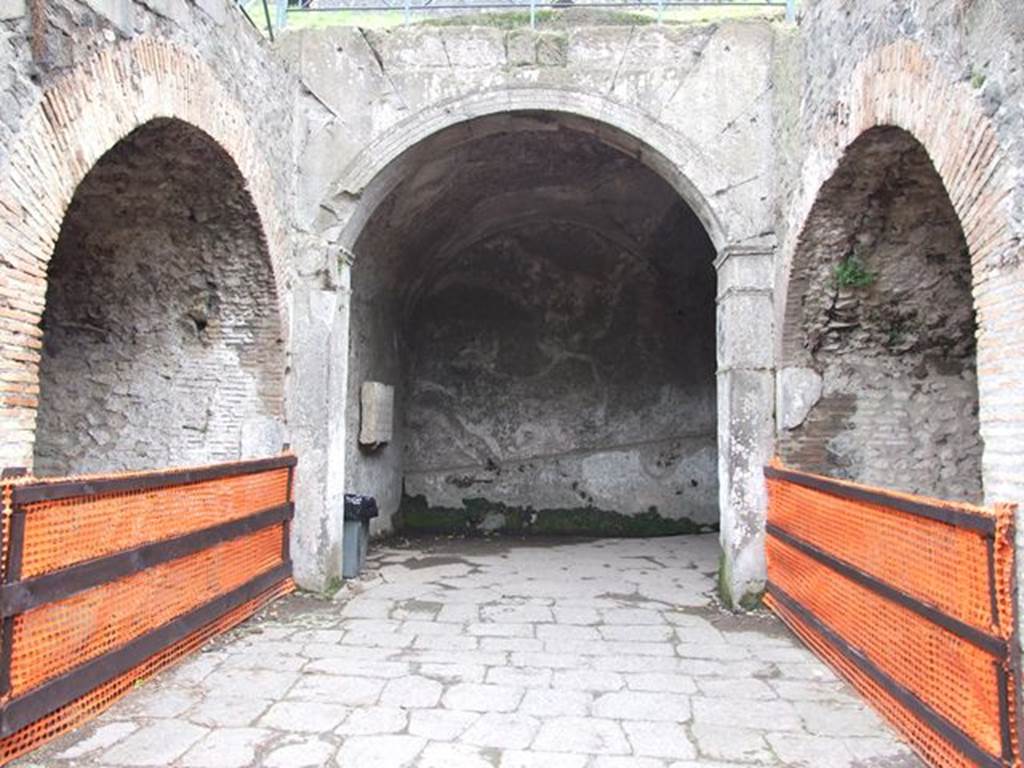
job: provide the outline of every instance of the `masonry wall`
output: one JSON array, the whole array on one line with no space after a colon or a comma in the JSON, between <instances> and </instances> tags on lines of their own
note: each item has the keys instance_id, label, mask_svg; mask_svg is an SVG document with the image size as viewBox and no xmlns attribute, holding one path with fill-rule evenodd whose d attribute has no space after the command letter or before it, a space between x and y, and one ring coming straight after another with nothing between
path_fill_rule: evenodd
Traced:
<instances>
[{"instance_id":1,"label":"masonry wall","mask_svg":"<svg viewBox=\"0 0 1024 768\"><path fill-rule=\"evenodd\" d=\"M569 24L553 30L505 29L475 25L415 25L387 30L328 29L296 31L285 36L279 48L306 85L297 115L303 129L298 164L297 206L302 228L318 234L331 255L351 246L380 198L372 199L374 182L387 188L388 164L414 144L445 128L482 115L547 110L594 118L618 131L623 148L690 193L687 198L720 247L725 233L750 245L769 243L773 153L744 151L751 146L770 146L771 122L770 64L774 39L773 24L761 21L698 25ZM311 245L296 255L311 268L325 256Z\"/></svg>"},{"instance_id":2,"label":"masonry wall","mask_svg":"<svg viewBox=\"0 0 1024 768\"><path fill-rule=\"evenodd\" d=\"M1021 142L1023 75L1017 63L1024 51L1024 11L1019 4L997 0L927 4L876 2L850 4L821 0L805 7L801 27L803 112L792 150L803 155L801 171L784 207L779 230L787 244L778 263L777 293L783 293L789 268L799 256L799 230L815 198L815 190L841 160L850 122L874 111L891 113L888 122L910 127L936 166L966 238L970 264L970 300L977 312L976 328L980 446L959 445L941 461L946 472L960 460L969 466L980 447L984 497L988 500L1019 500L1024 490L1017 446L1021 419L1018 362L1024 348L1010 318L1020 316L1024 303L1019 293L1024 190L1012 181L1024 164ZM918 487L970 497L963 484L930 478ZM941 296L954 318L966 318L967 291L957 301ZM889 87L902 89L873 103L870 91L858 83L875 84L873 90L883 95ZM940 403L935 413L957 419L954 403ZM969 380L964 379L962 396L949 389L951 399L970 402ZM941 371L931 370L922 383L941 381ZM786 358L792 353L782 345L779 352ZM970 431L965 422L956 431Z\"/></svg>"},{"instance_id":3,"label":"masonry wall","mask_svg":"<svg viewBox=\"0 0 1024 768\"><path fill-rule=\"evenodd\" d=\"M805 188L817 169L801 165L808 161L814 166L835 157L814 157L817 149L832 143L844 124L843 119L849 108L847 88L858 65L893 42L904 40L919 45L923 54L938 65L942 83L970 90L980 112L990 119L1003 147L1018 165L1021 161L1020 123L1024 109L1020 96L1024 83L1024 75L1017 64L1024 41L1024 8L1012 0L946 0L925 4L904 1L870 0L853 4L838 0L814 0L803 5L795 45L777 46L775 62L779 76L791 78L794 88L785 88L779 97L790 105L776 113L777 137L787 141L787 161L793 172L780 175L779 240L790 241L798 234L792 230L806 212L797 199L812 192ZM794 121L792 94L797 92L803 98L798 120ZM1011 207L1019 218L1024 205L1015 194ZM931 113L934 118L942 114L942 104L933 103ZM951 130L945 140L951 144L958 140ZM782 55L791 47L796 48L796 56ZM787 266L785 257L777 264L780 270Z\"/></svg>"},{"instance_id":4,"label":"masonry wall","mask_svg":"<svg viewBox=\"0 0 1024 768\"><path fill-rule=\"evenodd\" d=\"M785 396L780 405L780 454L788 464L808 471L944 498L979 502L982 496L974 317L969 253L957 215L924 148L904 130L879 127L863 135L849 148L834 176L822 187L798 244L790 277L783 343Z\"/></svg>"},{"instance_id":5,"label":"masonry wall","mask_svg":"<svg viewBox=\"0 0 1024 768\"><path fill-rule=\"evenodd\" d=\"M40 376L40 406L37 420L34 471L41 476L206 463L275 454L284 442L283 409L284 355L273 274L259 232L258 216L237 173L222 150L195 129L177 121L157 121L140 128L110 151L81 183L67 214L50 263Z\"/></svg>"},{"instance_id":6,"label":"masonry wall","mask_svg":"<svg viewBox=\"0 0 1024 768\"><path fill-rule=\"evenodd\" d=\"M6 254L0 265L0 409L0 466L32 464L40 393L38 368L42 360L43 331L39 325L45 304L49 259L76 186L100 155L141 122L156 116L179 117L213 138L230 157L256 210L259 244L273 268L273 306L277 333L276 394L260 393L249 402L277 399L275 423L257 450L279 450L283 440L310 456L322 449L322 404L317 387L292 388L295 355L287 340L295 327L310 337L310 304L293 299L297 284L291 262L294 168L293 121L298 82L232 2L171 0L160 2L51 2L35 4L6 0L0 7L0 249ZM308 460L299 466L296 482L297 517L292 528L297 578L307 585L318 586L340 569L340 528L324 500L322 479ZM236 456L244 450L235 423L225 430L234 435L234 447L177 453L160 448L147 454L154 461ZM109 444L128 445L130 429L96 431ZM83 446L43 447L50 455L77 453ZM316 366L327 367L323 356L304 372L307 383L317 378ZM181 275L175 275L189 295L205 292ZM244 342L221 362L235 364ZM197 410L183 417L187 423L202 418ZM140 423L144 442L155 435ZM245 269L233 263L221 275ZM165 383L152 380L157 395ZM221 257L231 253L221 240ZM113 425L121 416L103 417Z\"/></svg>"},{"instance_id":7,"label":"masonry wall","mask_svg":"<svg viewBox=\"0 0 1024 768\"><path fill-rule=\"evenodd\" d=\"M819 187L837 167L849 121L863 115L870 93L848 91L866 61L877 76L865 80L882 91L902 67L926 84L891 99L896 122L916 125L948 191L973 259L971 284L978 315L977 358L983 489L989 500L1024 496L1024 479L1018 458L1024 422L1018 407L1024 337L1015 327L1020 311L1020 222L1024 220L1024 192L1016 179L1022 164L1021 7L1005 0L948 0L923 6L910 2L817 0L806 5L799 35L758 22L669 28L616 26L545 31L424 27L372 33L339 29L290 35L279 49L304 80L301 88L229 3L164 0L153 4L51 2L32 20L22 0L2 0L0 15L0 181L5 185L0 237L11 242L11 227L38 217L59 220L70 197L26 208L8 192L28 182L8 175L11 148L48 87L67 74L81 74L80 92L102 76L130 83L144 74L181 69L156 48L139 47L151 59L114 72L83 72L98 53L144 39L169 40L211 67L223 96L197 108L238 126L223 136L246 136L237 156L262 159L268 171L245 178L264 212L288 220L290 231L275 223L268 244L285 314L287 434L303 455L297 488L300 511L294 541L320 576L340 562L333 515L347 480L348 294L353 248L368 218L396 183L390 162L428 135L472 118L504 112L554 110L592 120L619 147L666 180L694 210L719 253L719 473L727 555L741 564L743 589L757 589L764 489L757 472L771 450L772 381L776 360L764 342L782 318L786 283L800 231ZM38 389L30 372L38 363L42 335L24 319L42 311L35 297L46 278L17 260L3 266L32 290L4 287L5 356L2 383L9 419L2 448L5 462L21 461L34 433ZM775 272L775 317L773 313L761 269ZM132 109L126 104L109 110L105 130ZM886 53L898 40L914 47L895 54ZM964 135L981 137L972 150Z\"/></svg>"},{"instance_id":8,"label":"masonry wall","mask_svg":"<svg viewBox=\"0 0 1024 768\"><path fill-rule=\"evenodd\" d=\"M404 455L406 438L405 389L404 364L408 346L403 334L400 292L385 273L381 274L368 265L354 273L347 363L345 370L347 381L347 399L344 404L347 439L345 492L372 495L377 501L380 516L371 523L373 533L392 530L392 519L401 505L404 487ZM394 388L394 407L390 441L377 446L363 446L358 442L361 420L361 385L367 381L379 382Z\"/></svg>"},{"instance_id":9,"label":"masonry wall","mask_svg":"<svg viewBox=\"0 0 1024 768\"><path fill-rule=\"evenodd\" d=\"M20 156L8 165L10 151L38 139L40 102L54 85L72 92L68 82L81 81L86 92L96 88L94 103L117 98L113 83L122 83L127 91L142 80L141 59L120 69L95 70L99 55L109 54L130 61L135 52L148 51L147 72L166 71L166 93L154 95L165 100L166 114L175 115L171 84L188 78L192 55L219 74L208 90L194 87L193 102L217 90L220 98L207 104L191 104L211 123L241 107L246 117L234 132L243 141L257 135L256 146L247 146L227 163L244 162L246 169L230 168L236 190L225 193L222 208L207 207L209 247L218 249L223 263L234 237L247 241L238 245L240 259L258 255L255 278L267 278L269 250L276 262L272 282L257 290L274 294L268 307L277 312L288 302L282 290L289 282L282 246L281 218L261 223L250 202L247 210L238 209L246 195L273 195L272 213L287 217L291 207L291 131L295 83L285 67L273 58L261 34L252 28L233 5L215 0L198 4L181 0L162 3L42 3L31 12L24 2L4 2L0 11L0 179L7 187L36 198L37 213L31 224L59 230L79 172L76 161L94 151L102 137L131 129L136 107L127 99L101 107L105 123L90 126L88 146L76 146L77 135L50 149L57 170L51 179L50 153L33 172L26 173L23 166L32 159ZM43 357L41 329L19 324L14 337L34 350L8 357L0 374L6 404L25 409L12 416L22 430L5 438L4 462L28 464L23 445L32 440L40 391L35 372ZM23 267L19 278L28 290L5 292L9 322L21 322L44 307L35 297L48 274L45 262L39 275L33 266ZM287 368L286 350L278 343L275 367L275 408L279 434L283 434L282 384ZM52 458L63 452L65 459L47 459L46 471L69 466L70 454L86 452L84 445L59 448L52 443L41 452ZM222 457L239 454L239 430L232 426L234 451L222 445L209 451L188 450L177 458ZM149 173L151 186L161 169L129 168L114 182L122 191L133 184L132 172ZM168 371L141 379L135 393L143 403L148 380L157 394ZM206 269L199 262L191 275L183 262L175 279L188 286ZM125 435L96 434L108 447L115 440L128 450L131 429L124 427ZM154 234L169 224L140 210L140 225L153 224ZM22 217L15 199L5 211L4 226ZM182 58L163 57L158 45L175 45ZM11 249L18 232L14 224L2 234ZM250 171L249 159L267 175L260 178L243 175ZM168 458L176 453L160 449L149 455L151 459ZM213 196L213 183L205 187L200 183L193 191ZM64 411L86 402L65 392L70 399ZM225 221L217 213L232 208L233 221ZM246 269L248 265L237 263L223 267L228 271ZM181 166L181 158L164 157L163 161ZM50 412L54 419L68 425L66 417ZM43 245L38 256L49 257L49 247ZM51 125L58 125L58 118L50 107ZM99 219L115 214L109 209L99 212ZM95 468L103 463L86 461L82 466ZM278 328L277 335L283 338L288 328ZM143 443L155 445L155 439L141 438ZM149 49L135 43L153 41ZM239 216L250 220L240 227ZM209 167L215 176L216 162Z\"/></svg>"},{"instance_id":10,"label":"masonry wall","mask_svg":"<svg viewBox=\"0 0 1024 768\"><path fill-rule=\"evenodd\" d=\"M219 0L161 0L147 4L130 0L59 1L39 4L41 15L31 16L25 0L4 0L0 7L0 90L4 103L0 113L0 169L27 112L51 79L86 62L99 50L134 38L157 37L195 51L215 68L230 96L244 105L249 128L261 138L260 143L276 181L280 204L284 210L293 184L291 130L296 92L295 82L285 66L271 52L265 37L248 23L233 3ZM218 108L216 104L209 104L210 111Z\"/></svg>"}]
</instances>

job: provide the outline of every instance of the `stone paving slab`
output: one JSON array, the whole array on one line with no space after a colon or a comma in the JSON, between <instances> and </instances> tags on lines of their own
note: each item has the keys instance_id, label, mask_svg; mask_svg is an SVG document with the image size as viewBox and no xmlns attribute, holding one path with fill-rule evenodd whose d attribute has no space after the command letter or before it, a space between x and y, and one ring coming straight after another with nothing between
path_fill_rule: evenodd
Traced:
<instances>
[{"instance_id":1,"label":"stone paving slab","mask_svg":"<svg viewBox=\"0 0 1024 768\"><path fill-rule=\"evenodd\" d=\"M123 768L131 765L188 768L399 768L750 768L754 766L826 766L830 768L916 768L922 764L876 715L769 614L735 616L715 608L713 596L718 550L714 536L584 542L432 541L376 550L368 574L332 600L299 595L285 598L176 667L147 682L92 723L15 763L22 768Z\"/></svg>"}]
</instances>

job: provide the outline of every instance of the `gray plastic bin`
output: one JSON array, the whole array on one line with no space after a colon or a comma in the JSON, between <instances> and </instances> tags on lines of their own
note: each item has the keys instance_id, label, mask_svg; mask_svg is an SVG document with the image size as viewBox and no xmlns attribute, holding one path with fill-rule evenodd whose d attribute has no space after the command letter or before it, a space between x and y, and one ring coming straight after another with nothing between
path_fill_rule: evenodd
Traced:
<instances>
[{"instance_id":1,"label":"gray plastic bin","mask_svg":"<svg viewBox=\"0 0 1024 768\"><path fill-rule=\"evenodd\" d=\"M376 500L372 497L353 494L346 494L344 498L343 565L343 577L348 578L356 578L363 569L367 553L370 530L370 520L379 514Z\"/></svg>"}]
</instances>

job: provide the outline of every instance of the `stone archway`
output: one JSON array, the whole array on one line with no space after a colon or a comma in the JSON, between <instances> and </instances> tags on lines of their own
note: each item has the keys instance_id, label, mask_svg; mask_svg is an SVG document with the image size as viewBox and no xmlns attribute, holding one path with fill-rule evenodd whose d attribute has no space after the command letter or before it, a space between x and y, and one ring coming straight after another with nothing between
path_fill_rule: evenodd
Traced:
<instances>
[{"instance_id":1,"label":"stone archway","mask_svg":"<svg viewBox=\"0 0 1024 768\"><path fill-rule=\"evenodd\" d=\"M380 152L393 160L383 167L364 151L365 164L355 163L337 189L340 207L348 206L347 225L336 240L355 261L357 273L364 261L389 256L395 245L379 244L371 248L363 238L379 209L395 209L394 192L405 185L429 185L444 176L440 172L410 181L410 172L433 159L423 148L442 146L446 152L514 132L513 123L534 121L536 130L572 132L629 161L672 192L718 252L711 279L706 308L715 324L706 326L707 337L715 339L707 368L713 391L717 391L717 408L711 419L719 425L711 440L711 476L718 482L717 499L725 561L722 583L730 600L744 603L759 593L764 579L763 532L764 498L761 469L770 452L773 391L770 354L771 324L770 247L733 245L728 224L738 222L731 210L721 211L716 207L730 204L727 198L707 196L686 174L690 170L712 189L727 187L712 163L703 163L699 150L649 120L635 126L641 137L622 128L598 97L581 100L579 113L567 107L564 95L551 105L536 104L537 92L525 89L498 98L482 96L468 107L441 110L422 124L398 126L382 142L404 148ZM346 466L345 478L352 478L358 415L360 377L370 371L348 371L347 411L355 416L343 431L351 453L337 462ZM443 238L446 246L475 246L497 233L480 220L465 233ZM360 280L352 280L353 304L359 303ZM414 282L423 276L412 268L405 277ZM444 217L426 215L427 228ZM651 136L665 140L653 146L646 141ZM353 314L353 334L361 333ZM578 209L575 223L586 216Z\"/></svg>"},{"instance_id":2,"label":"stone archway","mask_svg":"<svg viewBox=\"0 0 1024 768\"><path fill-rule=\"evenodd\" d=\"M641 111L598 94L564 89L553 90L539 87L509 87L472 93L453 102L446 101L431 105L374 138L344 170L334 192L337 199L360 198L360 203L346 224L340 240L341 247L350 249L372 211L401 178L401 159L426 140L443 132L455 143L473 136L481 118L490 118L482 123L497 131L497 124L519 113L557 113L563 121L632 156L666 180L695 212L718 250L750 233L738 231L748 223L730 207L735 204L725 196L711 197L705 190L727 190L731 184L715 163L705 156L696 142L672 130Z\"/></svg>"},{"instance_id":3,"label":"stone archway","mask_svg":"<svg viewBox=\"0 0 1024 768\"><path fill-rule=\"evenodd\" d=\"M6 256L0 267L3 306L0 321L5 343L0 361L0 383L4 394L0 411L0 464L31 467L39 396L39 365L48 267L66 211L78 186L97 161L128 134L154 119L174 119L197 128L223 151L243 182L259 219L259 237L263 242L272 272L280 333L285 338L289 327L285 301L287 280L286 230L274 204L274 183L240 106L222 89L211 69L197 56L168 42L145 37L104 49L56 81L45 92L38 106L26 117L0 180L0 243Z\"/></svg>"}]
</instances>

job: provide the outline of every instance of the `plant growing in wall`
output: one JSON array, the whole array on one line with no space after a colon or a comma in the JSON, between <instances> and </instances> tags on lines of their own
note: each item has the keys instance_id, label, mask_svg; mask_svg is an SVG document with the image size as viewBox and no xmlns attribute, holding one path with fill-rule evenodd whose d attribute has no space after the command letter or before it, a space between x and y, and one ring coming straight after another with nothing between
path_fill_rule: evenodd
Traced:
<instances>
[{"instance_id":1,"label":"plant growing in wall","mask_svg":"<svg viewBox=\"0 0 1024 768\"><path fill-rule=\"evenodd\" d=\"M834 270L834 280L838 288L864 288L874 284L877 274L869 270L855 254L849 254L838 263Z\"/></svg>"}]
</instances>

